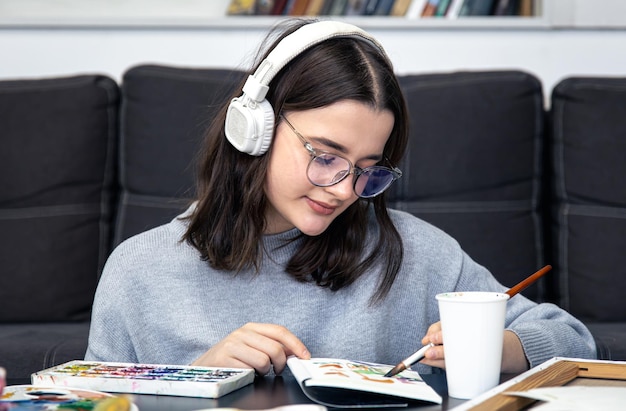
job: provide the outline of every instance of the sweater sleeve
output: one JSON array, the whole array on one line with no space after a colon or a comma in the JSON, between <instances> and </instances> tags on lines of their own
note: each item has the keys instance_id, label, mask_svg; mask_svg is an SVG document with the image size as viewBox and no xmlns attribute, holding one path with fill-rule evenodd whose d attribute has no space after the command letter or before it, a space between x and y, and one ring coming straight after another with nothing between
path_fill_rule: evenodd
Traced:
<instances>
[{"instance_id":1,"label":"sweater sleeve","mask_svg":"<svg viewBox=\"0 0 626 411\"><path fill-rule=\"evenodd\" d=\"M507 304L507 311L505 323L505 328L513 332L519 337L531 368L553 357L589 358L597 358L595 342L593 337L583 323L556 305L548 303L536 303L517 293ZM500 284L488 270L471 260L469 256L465 255L463 260L462 269L458 284L458 291L482 290L500 292L504 292L508 289Z\"/></svg>"},{"instance_id":2,"label":"sweater sleeve","mask_svg":"<svg viewBox=\"0 0 626 411\"><path fill-rule=\"evenodd\" d=\"M507 329L513 331L520 339L531 368L553 357L592 358L597 358L595 342L591 334L584 324L562 309L553 304L545 303L537 304L530 301L521 295L515 295L508 304L506 324Z\"/></svg>"}]
</instances>

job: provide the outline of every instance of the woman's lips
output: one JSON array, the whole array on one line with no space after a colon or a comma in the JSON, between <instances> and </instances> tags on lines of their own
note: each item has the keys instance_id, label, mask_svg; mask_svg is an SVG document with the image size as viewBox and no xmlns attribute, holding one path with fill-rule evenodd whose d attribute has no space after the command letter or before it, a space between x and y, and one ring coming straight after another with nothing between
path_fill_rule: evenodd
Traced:
<instances>
[{"instance_id":1,"label":"woman's lips","mask_svg":"<svg viewBox=\"0 0 626 411\"><path fill-rule=\"evenodd\" d=\"M333 213L337 207L330 206L326 204L315 201L307 197L306 198L307 202L311 209L316 212L323 215L329 215Z\"/></svg>"}]
</instances>

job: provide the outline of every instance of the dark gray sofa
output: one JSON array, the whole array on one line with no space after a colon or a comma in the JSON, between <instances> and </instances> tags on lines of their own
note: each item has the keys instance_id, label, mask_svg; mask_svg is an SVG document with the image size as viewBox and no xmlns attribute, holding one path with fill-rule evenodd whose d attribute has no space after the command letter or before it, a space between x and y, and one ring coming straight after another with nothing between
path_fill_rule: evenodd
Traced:
<instances>
[{"instance_id":1,"label":"dark gray sofa","mask_svg":"<svg viewBox=\"0 0 626 411\"><path fill-rule=\"evenodd\" d=\"M568 78L548 92L532 74L514 71L405 75L400 78L410 108L412 129L409 150L401 166L404 174L389 193L390 206L412 212L451 233L475 259L489 268L503 284L513 285L545 264L553 264L553 272L523 293L538 301L553 301L587 322L597 341L599 358L626 360L626 304L620 296L625 284L626 208L625 155L626 151L626 78ZM31 372L83 356L86 347L91 303L101 269L112 248L127 237L170 220L186 206L193 193L194 157L205 125L243 77L242 72L216 69L196 69L145 65L129 69L120 85L102 74L0 82L0 365L7 368L9 382L27 382ZM551 111L544 111L544 93L551 92Z\"/></svg>"}]
</instances>

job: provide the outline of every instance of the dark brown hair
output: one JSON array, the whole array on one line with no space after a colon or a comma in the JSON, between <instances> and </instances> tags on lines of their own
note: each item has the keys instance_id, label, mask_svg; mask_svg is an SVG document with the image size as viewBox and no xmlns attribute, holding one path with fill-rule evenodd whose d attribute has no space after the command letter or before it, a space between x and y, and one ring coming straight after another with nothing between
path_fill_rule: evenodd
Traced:
<instances>
[{"instance_id":1,"label":"dark brown hair","mask_svg":"<svg viewBox=\"0 0 626 411\"><path fill-rule=\"evenodd\" d=\"M209 128L205 137L206 147L200 158L196 208L191 217L184 239L200 251L201 256L215 268L235 273L253 267L258 270L263 251L261 245L265 226L265 213L267 202L264 186L269 159L268 154L257 157L241 153L228 143L224 133L226 110L225 106ZM352 100L364 103L378 110L390 110L395 117L394 127L384 149L384 156L393 164L399 163L406 147L408 130L406 105L391 64L384 53L371 43L355 37L335 37L314 45L290 61L272 80L266 97L274 109L276 126L282 112L300 111L323 107L344 100ZM369 200L359 199L333 221L324 233L314 237L302 235L298 252L294 253L286 268L288 274L301 281L310 281L335 291L349 285L377 263L385 270L372 301L381 301L388 293L400 268L403 254L402 241L387 212L385 198L383 194ZM261 56L259 62L286 36L313 20L293 20L286 27L280 26L269 34L265 44L272 44ZM369 255L363 256L367 231L367 210L371 205L374 209L379 229L375 236L378 240L368 248L372 250ZM240 87L233 97L240 95Z\"/></svg>"}]
</instances>

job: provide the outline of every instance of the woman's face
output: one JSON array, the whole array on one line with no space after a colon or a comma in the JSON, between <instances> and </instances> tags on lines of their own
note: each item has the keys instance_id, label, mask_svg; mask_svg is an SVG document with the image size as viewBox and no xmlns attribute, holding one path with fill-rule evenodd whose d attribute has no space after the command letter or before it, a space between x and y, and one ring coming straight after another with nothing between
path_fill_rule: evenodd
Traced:
<instances>
[{"instance_id":1,"label":"woman's face","mask_svg":"<svg viewBox=\"0 0 626 411\"><path fill-rule=\"evenodd\" d=\"M332 221L358 199L353 190L354 175L350 175L336 185L325 187L314 186L308 179L306 173L311 156L295 133L283 120L279 125L273 140L270 160L265 185L265 192L268 199L268 208L266 212L267 229L266 234L283 232L296 227L306 235L315 236L325 231ZM394 116L390 110L377 111L365 104L351 100L345 100L322 108L284 113L284 115L297 131L317 150L340 155L351 161L353 165L362 168L374 165L382 159L384 147L394 126Z\"/></svg>"}]
</instances>

